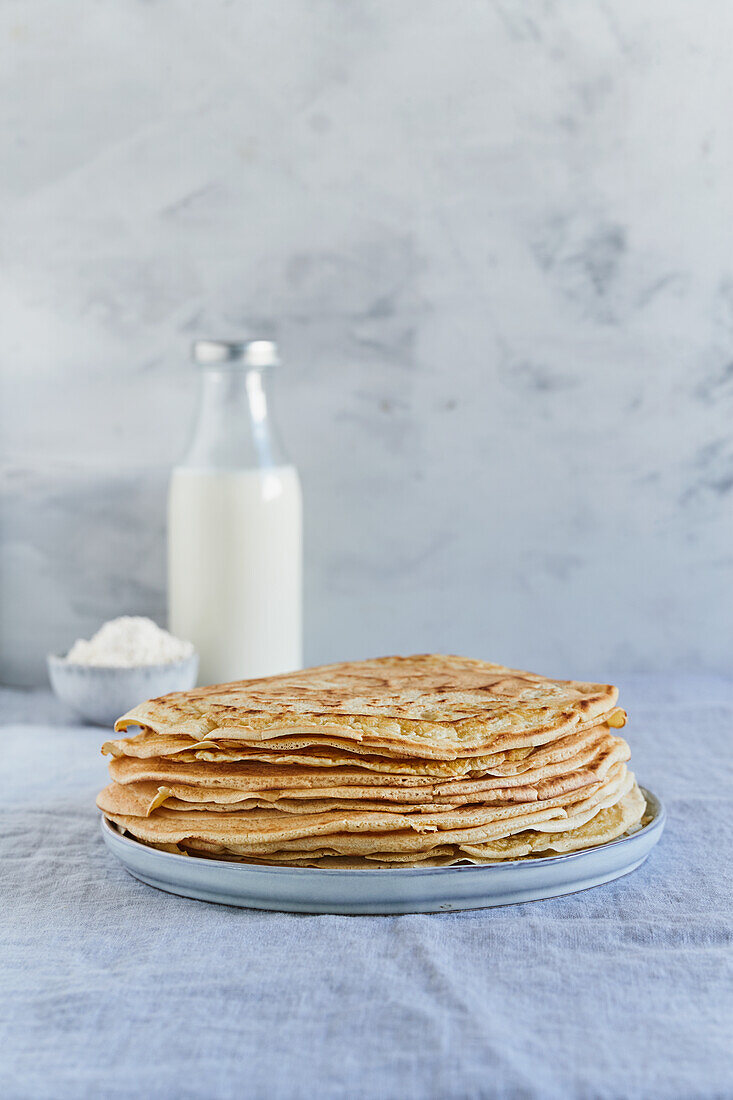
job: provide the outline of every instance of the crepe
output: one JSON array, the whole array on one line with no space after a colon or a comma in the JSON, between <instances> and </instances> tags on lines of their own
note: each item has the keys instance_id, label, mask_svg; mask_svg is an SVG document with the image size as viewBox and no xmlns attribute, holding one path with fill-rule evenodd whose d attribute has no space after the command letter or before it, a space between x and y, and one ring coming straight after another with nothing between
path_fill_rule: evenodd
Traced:
<instances>
[{"instance_id":1,"label":"crepe","mask_svg":"<svg viewBox=\"0 0 733 1100\"><path fill-rule=\"evenodd\" d=\"M134 737L105 742L101 752L116 757L136 757L142 759L167 757L174 763L192 763L198 761L221 764L242 762L257 763L295 764L300 767L355 767L394 774L453 777L469 774L474 776L519 774L538 764L567 760L581 747L594 743L601 734L610 734L611 727L605 722L558 738L547 744L536 746L531 743L485 755L471 756L449 761L441 761L385 755L379 756L358 754L333 748L319 749L312 747L298 751L252 748L225 741L192 742L186 738L173 735L160 735L144 731Z\"/></svg>"},{"instance_id":2,"label":"crepe","mask_svg":"<svg viewBox=\"0 0 733 1100\"><path fill-rule=\"evenodd\" d=\"M408 787L403 776L376 775L356 769L308 770L291 767L259 766L251 777L241 765L223 765L215 770L204 765L173 764L164 759L152 765L147 761L115 758L109 767L116 793L118 810L125 795L135 808L124 811L146 817L159 806L180 810L203 809L212 811L268 808L306 812L322 809L374 809L399 807L404 812L468 804L525 803L540 801L586 787L603 778L613 766L628 759L629 747L623 739L606 736L568 762L544 765L515 776L435 783L428 777L413 777Z\"/></svg>"},{"instance_id":3,"label":"crepe","mask_svg":"<svg viewBox=\"0 0 733 1100\"><path fill-rule=\"evenodd\" d=\"M242 762L217 761L217 766L197 761L183 762L169 758L115 757L109 765L111 778L120 783L148 780L208 787L222 786L249 792L284 788L303 791L344 788L416 788L416 797L420 797L420 789L430 789L442 794L462 790L477 790L524 786L591 766L612 756L616 759L629 759L630 751L625 741L610 734L605 727L589 732L573 746L573 752L564 748L556 753L540 748L523 758L520 771L516 769L495 768L485 775L446 779L413 769L408 773L374 772L367 768L355 766L308 767L289 764L266 764Z\"/></svg>"},{"instance_id":4,"label":"crepe","mask_svg":"<svg viewBox=\"0 0 733 1100\"><path fill-rule=\"evenodd\" d=\"M571 852L607 843L638 827L646 808L646 800L636 783L629 792L613 805L601 810L587 823L562 832L539 832L530 830L479 845L439 846L424 854L384 852L363 856L337 856L325 848L295 857L292 852L273 852L262 858L242 856L224 852L213 853L192 850L201 857L260 864L267 863L286 866L356 869L395 868L401 866L445 866L461 862L478 863L515 860ZM173 851L189 854L185 848L170 846Z\"/></svg>"},{"instance_id":5,"label":"crepe","mask_svg":"<svg viewBox=\"0 0 733 1100\"><path fill-rule=\"evenodd\" d=\"M384 811L348 810L315 814L286 814L268 810L254 810L247 812L209 813L195 809L184 813L160 807L149 816L129 812L136 804L121 785L111 784L100 793L97 804L114 821L145 841L156 843L206 843L218 845L229 851L254 854L258 851L313 847L326 842L340 853L363 852L373 846L375 835L385 834L390 842L381 841L382 848L395 851L425 851L438 843L479 842L508 835L526 828L542 829L543 823L552 819L567 819L582 824L612 796L617 802L633 784L633 777L621 763L611 770L606 779L578 792L529 804L511 804L470 806L413 814Z\"/></svg>"},{"instance_id":6,"label":"crepe","mask_svg":"<svg viewBox=\"0 0 733 1100\"><path fill-rule=\"evenodd\" d=\"M172 730L196 742L224 740L288 750L332 747L369 755L377 748L400 756L452 760L464 755L544 743L566 733L598 724L602 717L621 727L624 714L616 708L617 689L611 685L555 680L468 658L433 655L411 657L391 657L326 666L274 677L175 693L138 706L119 719L114 728L120 732L135 724L162 735Z\"/></svg>"},{"instance_id":7,"label":"crepe","mask_svg":"<svg viewBox=\"0 0 733 1100\"><path fill-rule=\"evenodd\" d=\"M441 866L454 862L534 857L538 852L569 851L614 837L641 820L644 801L627 766L630 746L616 733L627 721L612 685L552 679L466 658L426 655L326 666L287 675L175 693L137 706L116 722L118 733L139 725L140 733L107 741L101 750L110 756L110 785L98 796L98 805L113 823L142 842L166 850L198 856L301 866Z\"/></svg>"}]
</instances>

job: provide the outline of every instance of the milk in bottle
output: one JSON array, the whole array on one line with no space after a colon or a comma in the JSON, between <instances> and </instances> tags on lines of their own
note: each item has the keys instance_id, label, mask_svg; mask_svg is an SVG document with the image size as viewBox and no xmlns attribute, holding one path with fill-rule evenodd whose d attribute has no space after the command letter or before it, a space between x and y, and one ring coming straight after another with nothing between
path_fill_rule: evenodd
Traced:
<instances>
[{"instance_id":1,"label":"milk in bottle","mask_svg":"<svg viewBox=\"0 0 733 1100\"><path fill-rule=\"evenodd\" d=\"M196 341L192 355L201 368L201 402L192 444L184 461L173 470L169 493L168 524L168 582L170 631L193 642L200 656L200 683L212 683L270 675L299 668L302 664L302 507L298 471L285 458L270 419L266 384L268 372L277 364L277 348L269 341L234 343L219 341Z\"/></svg>"}]
</instances>

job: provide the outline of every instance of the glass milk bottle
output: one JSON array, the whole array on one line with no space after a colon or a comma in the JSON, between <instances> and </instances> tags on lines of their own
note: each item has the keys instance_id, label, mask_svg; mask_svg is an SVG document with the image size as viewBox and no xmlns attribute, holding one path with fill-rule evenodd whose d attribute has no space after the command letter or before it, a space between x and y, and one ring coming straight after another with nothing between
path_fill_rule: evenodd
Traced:
<instances>
[{"instance_id":1,"label":"glass milk bottle","mask_svg":"<svg viewBox=\"0 0 733 1100\"><path fill-rule=\"evenodd\" d=\"M302 493L297 471L284 456L268 410L267 381L270 370L278 365L277 346L269 341L233 342L202 340L193 344L193 358L201 367L200 407L191 445L184 461L173 470L169 492L168 519L168 576L169 626L174 635L193 642L200 656L200 682L206 684L271 675L302 667Z\"/></svg>"}]
</instances>

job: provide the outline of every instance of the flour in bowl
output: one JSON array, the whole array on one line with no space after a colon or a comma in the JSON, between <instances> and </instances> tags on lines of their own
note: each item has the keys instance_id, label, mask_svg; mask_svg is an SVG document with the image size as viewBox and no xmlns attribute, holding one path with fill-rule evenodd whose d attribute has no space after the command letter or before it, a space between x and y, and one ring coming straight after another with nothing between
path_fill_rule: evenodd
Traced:
<instances>
[{"instance_id":1,"label":"flour in bowl","mask_svg":"<svg viewBox=\"0 0 733 1100\"><path fill-rule=\"evenodd\" d=\"M73 664L102 667L134 667L174 663L192 656L194 649L192 643L178 639L146 617L124 616L104 624L90 640L77 640L69 651L66 660Z\"/></svg>"}]
</instances>

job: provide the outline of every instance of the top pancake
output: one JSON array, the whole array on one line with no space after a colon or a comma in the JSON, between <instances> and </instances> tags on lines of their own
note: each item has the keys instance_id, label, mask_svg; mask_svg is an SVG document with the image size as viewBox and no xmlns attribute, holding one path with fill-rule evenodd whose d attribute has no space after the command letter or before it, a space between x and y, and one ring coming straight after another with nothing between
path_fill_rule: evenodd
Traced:
<instances>
[{"instance_id":1,"label":"top pancake","mask_svg":"<svg viewBox=\"0 0 733 1100\"><path fill-rule=\"evenodd\" d=\"M116 722L117 731L138 724L158 735L184 736L199 742L219 738L282 751L347 742L363 754L374 748L405 756L450 760L488 749L501 741L503 749L512 743L539 744L610 719L615 728L624 724L623 712L614 710L618 691L611 685L555 680L477 660L451 656L425 655L409 657L391 657L319 667L279 676L196 689L190 692L174 693L139 705Z\"/></svg>"}]
</instances>

